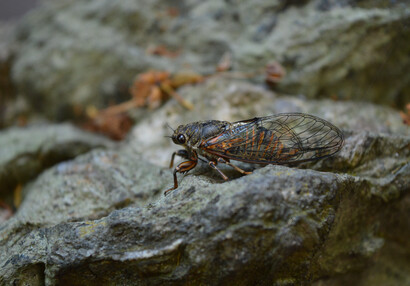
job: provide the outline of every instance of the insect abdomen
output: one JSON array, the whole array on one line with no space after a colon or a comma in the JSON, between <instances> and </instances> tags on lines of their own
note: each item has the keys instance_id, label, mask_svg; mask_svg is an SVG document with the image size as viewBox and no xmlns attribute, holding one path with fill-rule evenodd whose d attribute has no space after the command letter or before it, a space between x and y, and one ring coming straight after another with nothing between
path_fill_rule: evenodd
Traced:
<instances>
[{"instance_id":1,"label":"insect abdomen","mask_svg":"<svg viewBox=\"0 0 410 286\"><path fill-rule=\"evenodd\" d=\"M274 162L278 162L282 161L287 160L298 153L298 148L294 148L290 149L283 144L275 134L274 132L266 129L262 127L255 126L246 133L245 139L241 145L227 148L226 152L228 155L241 157L243 161L254 161L255 159L259 161Z\"/></svg>"},{"instance_id":2,"label":"insect abdomen","mask_svg":"<svg viewBox=\"0 0 410 286\"><path fill-rule=\"evenodd\" d=\"M231 124L231 129L205 142L201 147L207 152L230 159L254 163L278 164L309 161L326 157L338 152L343 144L343 135L339 129L327 121L311 115L294 113L295 114L282 114L268 117L256 118L249 120L236 122Z\"/></svg>"}]
</instances>

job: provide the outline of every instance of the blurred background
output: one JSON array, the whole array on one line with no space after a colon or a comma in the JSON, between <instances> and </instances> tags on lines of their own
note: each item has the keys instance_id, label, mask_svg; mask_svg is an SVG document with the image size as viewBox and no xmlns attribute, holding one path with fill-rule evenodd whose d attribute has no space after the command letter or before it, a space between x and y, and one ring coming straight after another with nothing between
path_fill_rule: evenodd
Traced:
<instances>
[{"instance_id":1,"label":"blurred background","mask_svg":"<svg viewBox=\"0 0 410 286\"><path fill-rule=\"evenodd\" d=\"M169 75L150 74L142 81L167 82L175 92L181 85L196 83L217 73L226 73L226 77L259 84L263 87L284 94L308 98L374 102L406 112L406 105L409 101L409 9L407 1L337 1L325 0L307 1L239 2L187 1L179 2L155 1L124 1L117 3L88 1L43 1L20 1L1 2L1 81L0 126L6 126L44 120L60 121L94 119L97 115L97 111L136 98L135 107L157 108L171 97L189 109L193 107L176 94L161 88L160 95L140 95L141 88L136 81L137 75L150 71L168 72ZM179 73L185 74L182 81ZM178 79L172 79L177 73Z\"/></svg>"}]
</instances>

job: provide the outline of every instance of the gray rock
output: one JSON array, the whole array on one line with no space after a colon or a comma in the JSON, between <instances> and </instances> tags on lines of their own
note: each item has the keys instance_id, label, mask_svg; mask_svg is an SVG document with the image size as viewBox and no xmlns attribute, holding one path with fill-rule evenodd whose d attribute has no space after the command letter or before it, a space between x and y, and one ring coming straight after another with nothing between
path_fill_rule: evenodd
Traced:
<instances>
[{"instance_id":1,"label":"gray rock","mask_svg":"<svg viewBox=\"0 0 410 286\"><path fill-rule=\"evenodd\" d=\"M22 210L1 228L2 283L23 282L29 275L48 285L65 284L80 285L92 280L94 284L147 284L151 285L192 283L217 284L232 283L272 285L307 284L311 281L344 274L355 275L357 268L365 273L377 269L378 255L398 257L399 261L405 260L406 247L393 239L395 234L408 235L408 229L395 229L389 216L395 207L402 206L393 212L396 218L394 223L406 224L402 198L408 197L409 163L394 175L388 187L373 179L277 166L267 166L247 176L224 183L204 175L187 175L178 189L166 197L149 190L166 184L159 168L148 166L140 160L132 160L129 166L145 172L144 178L136 181L132 192L133 171L120 165L129 161L125 153L94 152L48 172L39 179L37 188L33 186ZM73 200L81 204L69 203L66 207L76 214L61 212L61 216L48 217L61 207L31 210L27 207L43 199L52 201ZM394 277L387 277L389 282L400 284L408 282L407 267L403 266L378 273L378 277L393 271ZM134 202L134 206L122 207L113 213L119 192ZM73 181L79 183L71 191L54 196ZM89 215L96 212L95 206L101 206L101 218L89 220ZM394 197L381 198L375 191L382 193L389 191L395 193ZM373 280L372 276L363 275L363 285ZM58 177L49 189L48 179ZM23 226L28 232L17 231ZM85 174L84 165L89 165ZM100 163L106 164L104 171ZM112 178L105 175L110 171Z\"/></svg>"},{"instance_id":2,"label":"gray rock","mask_svg":"<svg viewBox=\"0 0 410 286\"><path fill-rule=\"evenodd\" d=\"M195 284L212 284L308 285L312 282L338 285L350 277L360 285L403 285L409 282L408 246L408 208L410 168L409 136L392 135L382 136L365 132L346 134L346 145L339 154L324 160L313 167L324 170L328 168L341 174L276 166L265 166L246 176L233 176L234 172L225 171L233 180L224 182L204 164L183 178L179 188L164 198L162 191L172 184L171 173L141 160L140 149L131 141L116 151L94 151L69 162L62 163L46 171L33 183L26 187L27 197L17 214L0 227L0 284L31 282L35 285L69 285L95 284L160 285L165 284L179 285L188 282Z\"/></svg>"},{"instance_id":3,"label":"gray rock","mask_svg":"<svg viewBox=\"0 0 410 286\"><path fill-rule=\"evenodd\" d=\"M368 100L400 107L409 100L410 72L409 30L406 26L410 16L410 6L404 1L327 1L321 0L303 1L299 4L293 1L223 2L210 0L198 2L186 1L170 2L164 1L142 1L128 0L113 4L110 0L96 1L70 1L48 2L44 7L25 19L18 32L18 47L13 65L13 79L33 108L52 118L68 118L73 116L73 106L96 105L100 107L112 102L124 100L127 95L126 88L137 73L151 69L182 70L187 64L198 72L207 73L213 72L221 56L228 51L233 54L233 65L236 70L259 74L262 67L274 60L283 64L289 72L278 89L290 93L300 93L310 97L334 97L346 99ZM173 51L180 51L180 56L174 59L147 54L145 50L158 45L164 45Z\"/></svg>"},{"instance_id":4,"label":"gray rock","mask_svg":"<svg viewBox=\"0 0 410 286\"><path fill-rule=\"evenodd\" d=\"M287 67L289 74L285 77L280 89L292 93L300 93L312 98L333 96L342 99L366 100L401 107L410 100L409 96L402 94L410 88L410 77L403 74L403 70L409 70L410 64L409 31L406 26L410 16L410 6L404 2L400 3L396 6L390 5L385 0L383 6L370 1L361 7L354 5L334 5L324 10L320 9L320 4L329 1L313 1L307 8L300 11L290 11L294 16L282 15L286 20L279 22L275 31L264 44L266 53L270 53ZM275 47L273 52L271 47Z\"/></svg>"},{"instance_id":5,"label":"gray rock","mask_svg":"<svg viewBox=\"0 0 410 286\"><path fill-rule=\"evenodd\" d=\"M34 178L45 169L59 162L71 159L94 148L113 146L113 143L103 137L82 131L69 124L60 124L58 125L53 125L35 126L23 128L11 128L0 132L0 193L1 197L9 195L17 184L23 184Z\"/></svg>"}]
</instances>

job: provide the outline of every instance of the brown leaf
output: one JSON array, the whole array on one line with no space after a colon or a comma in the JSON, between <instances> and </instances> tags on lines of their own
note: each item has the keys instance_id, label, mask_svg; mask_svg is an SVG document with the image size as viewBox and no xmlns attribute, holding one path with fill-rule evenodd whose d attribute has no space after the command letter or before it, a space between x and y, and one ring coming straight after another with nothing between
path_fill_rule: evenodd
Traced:
<instances>
[{"instance_id":1,"label":"brown leaf","mask_svg":"<svg viewBox=\"0 0 410 286\"><path fill-rule=\"evenodd\" d=\"M188 84L196 84L204 81L205 77L199 74L192 72L180 72L182 73L177 73L171 77L169 81L165 83L167 83L175 89Z\"/></svg>"},{"instance_id":2,"label":"brown leaf","mask_svg":"<svg viewBox=\"0 0 410 286\"><path fill-rule=\"evenodd\" d=\"M128 133L132 126L133 122L131 118L127 114L119 113L101 112L97 117L84 124L82 127L87 130L94 132L103 134L114 140L123 140Z\"/></svg>"},{"instance_id":3,"label":"brown leaf","mask_svg":"<svg viewBox=\"0 0 410 286\"><path fill-rule=\"evenodd\" d=\"M271 63L266 66L265 75L265 82L271 85L275 85L280 82L285 75L286 75L286 71L284 67L282 65L277 62L272 62L274 63Z\"/></svg>"}]
</instances>

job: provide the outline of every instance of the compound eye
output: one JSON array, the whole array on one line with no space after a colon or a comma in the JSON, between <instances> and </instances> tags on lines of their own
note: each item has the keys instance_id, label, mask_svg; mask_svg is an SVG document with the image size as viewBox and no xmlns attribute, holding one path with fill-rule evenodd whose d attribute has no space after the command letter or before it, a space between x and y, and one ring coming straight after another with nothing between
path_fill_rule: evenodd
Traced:
<instances>
[{"instance_id":1,"label":"compound eye","mask_svg":"<svg viewBox=\"0 0 410 286\"><path fill-rule=\"evenodd\" d=\"M184 135L183 134L179 134L177 137L177 140L179 144L184 144L186 141L186 139Z\"/></svg>"}]
</instances>

